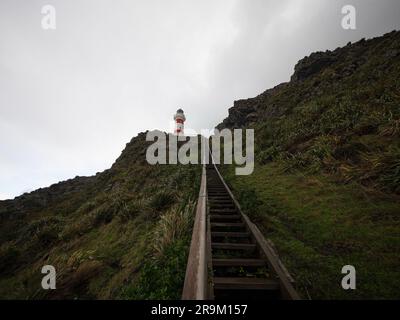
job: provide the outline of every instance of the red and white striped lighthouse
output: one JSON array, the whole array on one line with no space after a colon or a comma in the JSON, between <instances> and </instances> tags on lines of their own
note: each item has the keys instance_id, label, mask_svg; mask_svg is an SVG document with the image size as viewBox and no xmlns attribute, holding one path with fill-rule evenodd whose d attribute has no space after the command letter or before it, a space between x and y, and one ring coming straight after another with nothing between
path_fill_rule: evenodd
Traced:
<instances>
[{"instance_id":1,"label":"red and white striped lighthouse","mask_svg":"<svg viewBox=\"0 0 400 320\"><path fill-rule=\"evenodd\" d=\"M174 116L175 124L175 129L174 133L177 135L183 135L184 133L184 123L186 119L184 113L182 109L178 109L175 115Z\"/></svg>"}]
</instances>

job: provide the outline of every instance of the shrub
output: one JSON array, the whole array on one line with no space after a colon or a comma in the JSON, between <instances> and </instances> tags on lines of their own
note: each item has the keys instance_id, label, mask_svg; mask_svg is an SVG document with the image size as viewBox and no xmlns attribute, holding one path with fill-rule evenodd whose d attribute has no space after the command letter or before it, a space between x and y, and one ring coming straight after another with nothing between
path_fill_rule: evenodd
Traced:
<instances>
[{"instance_id":1,"label":"shrub","mask_svg":"<svg viewBox=\"0 0 400 320\"><path fill-rule=\"evenodd\" d=\"M379 128L379 134L382 136L399 136L400 134L400 119L391 119L388 123Z\"/></svg>"},{"instance_id":2,"label":"shrub","mask_svg":"<svg viewBox=\"0 0 400 320\"><path fill-rule=\"evenodd\" d=\"M58 240L59 236L58 238L59 231L57 227L53 226L47 226L41 230L37 235L37 238L41 246L47 246Z\"/></svg>"},{"instance_id":3,"label":"shrub","mask_svg":"<svg viewBox=\"0 0 400 320\"><path fill-rule=\"evenodd\" d=\"M13 244L9 243L4 243L0 248L0 274L2 274L6 272L9 272L14 269L12 268L17 265L20 256L20 252Z\"/></svg>"},{"instance_id":4,"label":"shrub","mask_svg":"<svg viewBox=\"0 0 400 320\"><path fill-rule=\"evenodd\" d=\"M114 214L114 213L111 209L110 211L110 207L106 205L104 205L94 211L93 213L94 217L94 223L95 225L104 224L110 223L112 221Z\"/></svg>"},{"instance_id":5,"label":"shrub","mask_svg":"<svg viewBox=\"0 0 400 320\"><path fill-rule=\"evenodd\" d=\"M297 169L305 168L311 165L317 159L313 159L312 157L305 153L297 152L299 153L291 154L287 154L287 158L285 159L283 167L284 171L290 172L291 171Z\"/></svg>"},{"instance_id":6,"label":"shrub","mask_svg":"<svg viewBox=\"0 0 400 320\"><path fill-rule=\"evenodd\" d=\"M369 151L370 148L366 144L359 142L355 141L351 141L349 142L344 144L337 147L336 148L333 154L333 156L335 159L354 162L354 163L358 163L361 159L360 160L360 155L361 153Z\"/></svg>"},{"instance_id":7,"label":"shrub","mask_svg":"<svg viewBox=\"0 0 400 320\"><path fill-rule=\"evenodd\" d=\"M19 244L23 242L28 242L33 245L35 240L41 246L45 246L53 242L59 238L59 233L64 225L64 220L54 216L44 217L40 219L34 220L25 225L18 234L18 238L16 239L16 243Z\"/></svg>"},{"instance_id":8,"label":"shrub","mask_svg":"<svg viewBox=\"0 0 400 320\"><path fill-rule=\"evenodd\" d=\"M269 162L274 160L278 156L281 151L280 148L279 148L275 146L271 146L264 150L259 152L257 158L257 159L261 164L265 164Z\"/></svg>"},{"instance_id":9,"label":"shrub","mask_svg":"<svg viewBox=\"0 0 400 320\"><path fill-rule=\"evenodd\" d=\"M309 154L321 160L328 157L332 156L333 153L339 143L339 138L336 136L323 135L317 138L316 138L311 148L308 150Z\"/></svg>"},{"instance_id":10,"label":"shrub","mask_svg":"<svg viewBox=\"0 0 400 320\"><path fill-rule=\"evenodd\" d=\"M88 213L96 208L98 205L97 201L93 200L85 203L79 208L79 212L83 214Z\"/></svg>"},{"instance_id":11,"label":"shrub","mask_svg":"<svg viewBox=\"0 0 400 320\"><path fill-rule=\"evenodd\" d=\"M163 215L161 217L156 227L154 234L154 248L157 254L162 255L167 247L176 240L184 238L188 233L191 228L192 216L193 208L194 204L190 201L181 211L176 208L172 208Z\"/></svg>"},{"instance_id":12,"label":"shrub","mask_svg":"<svg viewBox=\"0 0 400 320\"><path fill-rule=\"evenodd\" d=\"M400 147L392 147L387 151L380 154L361 153L363 164L358 166L344 165L341 167L341 171L346 181L357 180L363 183L372 182L382 189L391 192L400 193Z\"/></svg>"},{"instance_id":13,"label":"shrub","mask_svg":"<svg viewBox=\"0 0 400 320\"><path fill-rule=\"evenodd\" d=\"M190 237L194 204L190 200L181 210L176 206L167 211L160 219L155 228L153 242L153 247L156 254L152 259L146 261L141 267L141 272L135 283L122 289L121 297L131 299L179 299L183 285L187 260L188 251L190 243Z\"/></svg>"},{"instance_id":14,"label":"shrub","mask_svg":"<svg viewBox=\"0 0 400 320\"><path fill-rule=\"evenodd\" d=\"M112 195L108 197L108 201L106 201L99 207L93 211L95 225L102 224L107 224L111 222L115 216L119 215L119 216L127 218L130 214L129 209L130 211L130 204L128 204L131 196L124 194L115 194L117 195Z\"/></svg>"},{"instance_id":15,"label":"shrub","mask_svg":"<svg viewBox=\"0 0 400 320\"><path fill-rule=\"evenodd\" d=\"M375 175L378 176L378 182L384 190L386 190L397 193L400 193L400 148L391 148L386 152L370 159L372 166L372 170L375 171Z\"/></svg>"},{"instance_id":16,"label":"shrub","mask_svg":"<svg viewBox=\"0 0 400 320\"><path fill-rule=\"evenodd\" d=\"M181 298L181 292L184 281L189 242L186 240L179 240L167 247L165 249L163 256L146 261L142 267L141 272L139 277L133 285L130 285L123 289L121 295L125 299L146 299L159 300L174 299L176 300Z\"/></svg>"},{"instance_id":17,"label":"shrub","mask_svg":"<svg viewBox=\"0 0 400 320\"><path fill-rule=\"evenodd\" d=\"M157 193L151 198L151 199L149 203L150 207L158 211L160 211L168 208L174 203L176 199L174 194L172 192L166 191L161 191Z\"/></svg>"},{"instance_id":18,"label":"shrub","mask_svg":"<svg viewBox=\"0 0 400 320\"><path fill-rule=\"evenodd\" d=\"M148 211L148 209L144 201L143 200L140 200L136 201L132 201L128 203L124 203L119 209L117 213L117 215L120 219L122 222L126 222L136 217L139 213Z\"/></svg>"}]
</instances>

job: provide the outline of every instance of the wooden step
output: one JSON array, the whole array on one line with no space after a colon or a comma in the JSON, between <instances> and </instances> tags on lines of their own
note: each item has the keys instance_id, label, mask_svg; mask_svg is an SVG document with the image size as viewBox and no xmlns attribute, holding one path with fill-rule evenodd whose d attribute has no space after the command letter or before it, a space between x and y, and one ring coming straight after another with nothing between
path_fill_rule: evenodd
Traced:
<instances>
[{"instance_id":1,"label":"wooden step","mask_svg":"<svg viewBox=\"0 0 400 320\"><path fill-rule=\"evenodd\" d=\"M219 209L224 208L230 208L230 209L235 207L234 204L235 203L226 204L214 203L210 203L210 207L213 208Z\"/></svg>"},{"instance_id":2,"label":"wooden step","mask_svg":"<svg viewBox=\"0 0 400 320\"><path fill-rule=\"evenodd\" d=\"M209 196L209 199L212 200L229 200L233 201L232 200L228 195L224 196Z\"/></svg>"},{"instance_id":3,"label":"wooden step","mask_svg":"<svg viewBox=\"0 0 400 320\"><path fill-rule=\"evenodd\" d=\"M232 243L221 243L213 242L212 244L212 248L218 249L229 250L246 250L251 251L256 249L256 245L254 244L250 244Z\"/></svg>"},{"instance_id":4,"label":"wooden step","mask_svg":"<svg viewBox=\"0 0 400 320\"><path fill-rule=\"evenodd\" d=\"M211 206L210 211L210 213L216 213L214 214L225 213L237 213L237 210L234 208L212 208Z\"/></svg>"},{"instance_id":5,"label":"wooden step","mask_svg":"<svg viewBox=\"0 0 400 320\"><path fill-rule=\"evenodd\" d=\"M215 222L211 223L211 228L216 227L243 227L245 226L244 223L240 222L239 223L229 222Z\"/></svg>"},{"instance_id":6,"label":"wooden step","mask_svg":"<svg viewBox=\"0 0 400 320\"><path fill-rule=\"evenodd\" d=\"M250 237L250 233L246 232L211 232L211 236L214 237L220 237L237 238L246 238Z\"/></svg>"},{"instance_id":7,"label":"wooden step","mask_svg":"<svg viewBox=\"0 0 400 320\"><path fill-rule=\"evenodd\" d=\"M211 221L220 220L237 220L241 219L241 216L236 214L237 215L227 214L222 214L218 215L216 214L214 215L210 215L210 217Z\"/></svg>"},{"instance_id":8,"label":"wooden step","mask_svg":"<svg viewBox=\"0 0 400 320\"><path fill-rule=\"evenodd\" d=\"M235 205L234 204L232 201L226 202L220 202L210 201L209 204L210 207L218 207L218 208L222 207L226 207L230 208Z\"/></svg>"},{"instance_id":9,"label":"wooden step","mask_svg":"<svg viewBox=\"0 0 400 320\"><path fill-rule=\"evenodd\" d=\"M265 260L259 259L213 259L212 262L213 267L264 267L266 264Z\"/></svg>"},{"instance_id":10,"label":"wooden step","mask_svg":"<svg viewBox=\"0 0 400 320\"><path fill-rule=\"evenodd\" d=\"M221 199L209 199L210 206L214 205L215 204L225 204L223 205L230 204L234 204L232 200L230 199L223 200Z\"/></svg>"},{"instance_id":11,"label":"wooden step","mask_svg":"<svg viewBox=\"0 0 400 320\"><path fill-rule=\"evenodd\" d=\"M279 290L280 286L278 281L273 279L255 278L247 278L243 277L237 278L215 277L213 280L215 290Z\"/></svg>"},{"instance_id":12,"label":"wooden step","mask_svg":"<svg viewBox=\"0 0 400 320\"><path fill-rule=\"evenodd\" d=\"M221 189L219 190L207 190L207 193L213 195L225 195L229 196L228 190L227 192L225 189Z\"/></svg>"},{"instance_id":13,"label":"wooden step","mask_svg":"<svg viewBox=\"0 0 400 320\"><path fill-rule=\"evenodd\" d=\"M209 196L208 198L213 200L217 200L228 201L226 200L232 201L231 196L230 198L227 194L226 196L211 196L211 197Z\"/></svg>"},{"instance_id":14,"label":"wooden step","mask_svg":"<svg viewBox=\"0 0 400 320\"><path fill-rule=\"evenodd\" d=\"M224 191L208 191L208 195L213 197L214 196L229 196L229 193L228 193Z\"/></svg>"}]
</instances>

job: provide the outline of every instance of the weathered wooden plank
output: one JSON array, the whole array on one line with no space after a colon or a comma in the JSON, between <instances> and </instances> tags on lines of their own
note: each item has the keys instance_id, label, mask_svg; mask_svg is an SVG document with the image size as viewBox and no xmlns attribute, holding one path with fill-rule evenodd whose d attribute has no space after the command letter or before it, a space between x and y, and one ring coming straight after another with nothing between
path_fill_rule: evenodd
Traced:
<instances>
[{"instance_id":1,"label":"weathered wooden plank","mask_svg":"<svg viewBox=\"0 0 400 320\"><path fill-rule=\"evenodd\" d=\"M211 247L217 249L236 250L254 250L256 249L256 245L254 244L236 243L224 243L212 242Z\"/></svg>"},{"instance_id":2,"label":"weathered wooden plank","mask_svg":"<svg viewBox=\"0 0 400 320\"><path fill-rule=\"evenodd\" d=\"M250 278L240 278L218 277L214 277L214 290L279 290L280 286L279 282L274 279Z\"/></svg>"},{"instance_id":3,"label":"weathered wooden plank","mask_svg":"<svg viewBox=\"0 0 400 320\"><path fill-rule=\"evenodd\" d=\"M222 237L241 238L245 238L250 237L250 233L246 232L211 232L212 237Z\"/></svg>"},{"instance_id":4,"label":"weathered wooden plank","mask_svg":"<svg viewBox=\"0 0 400 320\"><path fill-rule=\"evenodd\" d=\"M216 267L261 267L266 266L266 262L262 259L213 259L213 266Z\"/></svg>"}]
</instances>

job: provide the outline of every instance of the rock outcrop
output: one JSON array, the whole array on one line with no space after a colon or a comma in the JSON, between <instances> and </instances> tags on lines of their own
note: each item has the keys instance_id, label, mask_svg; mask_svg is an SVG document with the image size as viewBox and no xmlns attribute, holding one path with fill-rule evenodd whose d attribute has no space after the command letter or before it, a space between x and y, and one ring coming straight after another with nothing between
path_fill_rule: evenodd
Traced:
<instances>
[{"instance_id":1,"label":"rock outcrop","mask_svg":"<svg viewBox=\"0 0 400 320\"><path fill-rule=\"evenodd\" d=\"M400 31L393 31L383 36L367 40L363 39L353 44L349 43L344 47L330 51L313 53L299 61L295 66L290 82L281 84L272 89L267 90L258 96L250 99L235 101L234 105L229 110L229 116L215 127L220 130L224 128L242 128L252 126L256 123L272 117L280 117L301 102L315 98L334 90L341 90L340 85L347 86L346 80L352 79L359 82L359 86L368 85L386 72L391 66L391 60L396 59L400 56ZM364 75L362 70L367 64L371 64L371 59L379 56L379 63L373 62L376 73Z\"/></svg>"}]
</instances>

